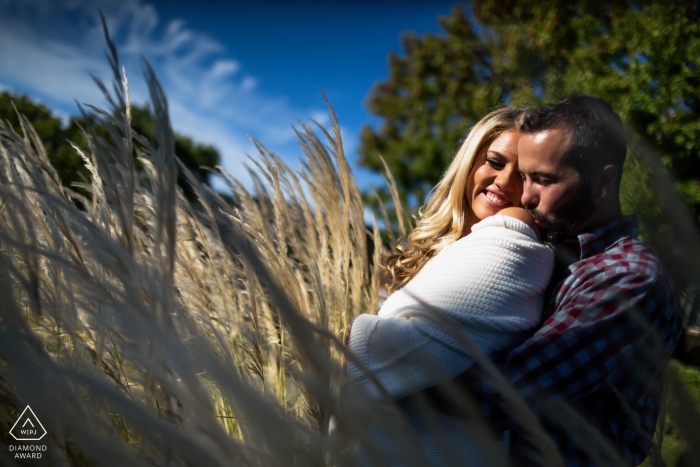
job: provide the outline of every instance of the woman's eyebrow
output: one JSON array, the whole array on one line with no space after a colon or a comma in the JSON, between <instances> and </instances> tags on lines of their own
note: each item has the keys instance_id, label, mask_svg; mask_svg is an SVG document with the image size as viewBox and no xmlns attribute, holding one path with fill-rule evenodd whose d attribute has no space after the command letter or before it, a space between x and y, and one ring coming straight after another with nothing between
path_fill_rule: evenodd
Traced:
<instances>
[{"instance_id":1,"label":"woman's eyebrow","mask_svg":"<svg viewBox=\"0 0 700 467\"><path fill-rule=\"evenodd\" d=\"M505 156L501 153L497 151L493 150L487 150L487 154L491 153L496 155L502 158L505 158Z\"/></svg>"}]
</instances>

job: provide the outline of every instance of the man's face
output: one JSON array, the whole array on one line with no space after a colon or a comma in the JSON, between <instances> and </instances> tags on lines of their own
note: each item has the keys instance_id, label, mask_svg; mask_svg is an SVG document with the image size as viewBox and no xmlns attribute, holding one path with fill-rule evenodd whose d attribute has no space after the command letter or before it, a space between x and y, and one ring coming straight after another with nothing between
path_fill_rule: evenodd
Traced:
<instances>
[{"instance_id":1,"label":"man's face","mask_svg":"<svg viewBox=\"0 0 700 467\"><path fill-rule=\"evenodd\" d=\"M533 217L549 241L555 242L577 233L582 224L589 219L596 209L589 182L583 179L578 171L564 157L570 146L571 136L569 132L561 129L554 129L535 133L522 135L518 147L518 165L524 184L521 200L523 205Z\"/></svg>"}]
</instances>

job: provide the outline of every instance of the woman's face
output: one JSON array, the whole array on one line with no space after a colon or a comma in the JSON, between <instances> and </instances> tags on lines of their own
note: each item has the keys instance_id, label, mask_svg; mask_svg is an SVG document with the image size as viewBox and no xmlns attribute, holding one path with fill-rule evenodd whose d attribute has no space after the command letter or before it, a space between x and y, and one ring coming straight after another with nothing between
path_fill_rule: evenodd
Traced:
<instances>
[{"instance_id":1,"label":"woman's face","mask_svg":"<svg viewBox=\"0 0 700 467\"><path fill-rule=\"evenodd\" d=\"M506 207L515 206L521 206L521 198L523 191L523 183L518 172L517 159L518 144L521 134L516 131L506 131L499 136L484 150L478 154L469 175L466 190L466 195L470 210L468 220L469 224L475 223L498 212Z\"/></svg>"}]
</instances>

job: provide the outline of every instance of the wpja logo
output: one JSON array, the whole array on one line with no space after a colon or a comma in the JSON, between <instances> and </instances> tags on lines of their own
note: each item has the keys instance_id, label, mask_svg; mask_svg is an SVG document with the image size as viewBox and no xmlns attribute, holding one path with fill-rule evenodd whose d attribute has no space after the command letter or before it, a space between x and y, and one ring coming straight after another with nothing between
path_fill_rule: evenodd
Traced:
<instances>
[{"instance_id":1,"label":"wpja logo","mask_svg":"<svg viewBox=\"0 0 700 467\"><path fill-rule=\"evenodd\" d=\"M9 432L17 441L40 441L47 433L43 426L30 407L27 406ZM43 451L47 449L47 445L25 444L19 445L10 445L9 450L15 453L14 459L41 459Z\"/></svg>"}]
</instances>

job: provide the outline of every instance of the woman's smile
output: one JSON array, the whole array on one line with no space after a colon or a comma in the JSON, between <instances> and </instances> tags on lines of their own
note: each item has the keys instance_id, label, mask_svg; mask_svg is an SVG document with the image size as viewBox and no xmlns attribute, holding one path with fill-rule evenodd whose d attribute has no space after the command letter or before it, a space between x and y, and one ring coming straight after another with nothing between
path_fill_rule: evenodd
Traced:
<instances>
[{"instance_id":1,"label":"woman's smile","mask_svg":"<svg viewBox=\"0 0 700 467\"><path fill-rule=\"evenodd\" d=\"M482 193L488 202L495 204L500 206L507 207L512 205L512 203L505 195L496 193L495 191L488 190L484 190Z\"/></svg>"}]
</instances>

